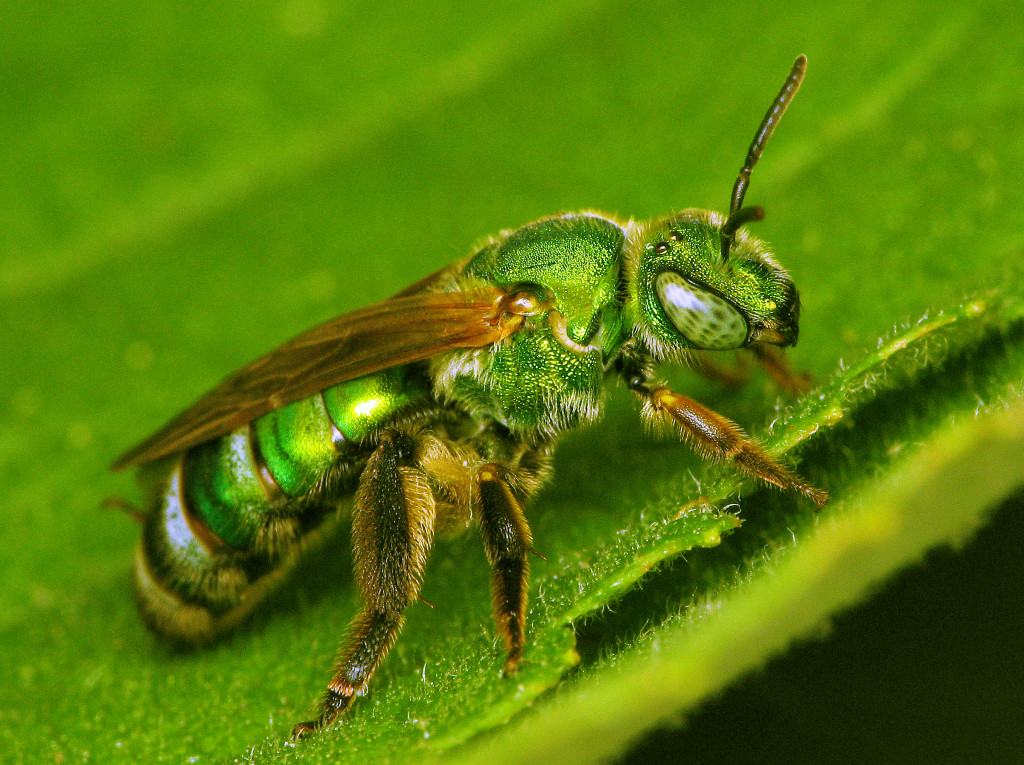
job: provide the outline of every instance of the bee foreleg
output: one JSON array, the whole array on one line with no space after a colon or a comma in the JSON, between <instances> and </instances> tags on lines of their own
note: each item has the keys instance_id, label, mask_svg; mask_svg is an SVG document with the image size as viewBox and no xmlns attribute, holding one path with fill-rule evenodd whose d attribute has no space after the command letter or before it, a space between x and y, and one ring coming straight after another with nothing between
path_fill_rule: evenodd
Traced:
<instances>
[{"instance_id":1,"label":"bee foreleg","mask_svg":"<svg viewBox=\"0 0 1024 765\"><path fill-rule=\"evenodd\" d=\"M751 369L748 356L737 351L735 365L725 365L716 360L722 354L702 353L695 353L692 362L693 369L703 377L724 386L731 387L738 387L744 385L749 379Z\"/></svg>"},{"instance_id":2,"label":"bee foreleg","mask_svg":"<svg viewBox=\"0 0 1024 765\"><path fill-rule=\"evenodd\" d=\"M504 639L508 652L504 668L506 675L515 673L522 655L525 642L525 618L529 572L528 556L532 539L522 506L505 479L505 469L495 464L486 464L479 469L477 476L480 494L481 517L480 526L486 553L492 568L492 596L495 618L499 632Z\"/></svg>"},{"instance_id":3,"label":"bee foreleg","mask_svg":"<svg viewBox=\"0 0 1024 765\"><path fill-rule=\"evenodd\" d=\"M291 734L297 738L328 725L349 707L354 698L365 690L372 676L394 643L403 625L405 608L418 597L427 558L434 536L435 504L426 476L414 463L415 442L409 435L397 430L387 430L382 436L380 445L368 460L355 495L352 522L355 577L362 597L362 608L351 624L348 638L336 660L333 677L320 704L320 715L316 720L300 723Z\"/></svg>"},{"instance_id":4,"label":"bee foreleg","mask_svg":"<svg viewBox=\"0 0 1024 765\"><path fill-rule=\"evenodd\" d=\"M736 424L691 398L674 392L666 387L649 388L644 381L634 378L628 386L645 401L645 414L649 419L666 418L680 429L681 433L697 450L710 459L730 461L742 472L782 489L799 491L821 508L829 496L826 491L811 486L770 456L759 446L745 435Z\"/></svg>"},{"instance_id":5,"label":"bee foreleg","mask_svg":"<svg viewBox=\"0 0 1024 765\"><path fill-rule=\"evenodd\" d=\"M758 363L780 389L792 395L796 395L807 392L814 385L810 374L806 372L793 372L781 350L775 346L760 344L750 345L750 349Z\"/></svg>"}]
</instances>

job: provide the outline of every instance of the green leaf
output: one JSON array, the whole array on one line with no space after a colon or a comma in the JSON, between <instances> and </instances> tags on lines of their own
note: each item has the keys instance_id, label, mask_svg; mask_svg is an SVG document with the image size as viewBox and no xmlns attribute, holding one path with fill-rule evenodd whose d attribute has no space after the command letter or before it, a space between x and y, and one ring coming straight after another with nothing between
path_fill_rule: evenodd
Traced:
<instances>
[{"instance_id":1,"label":"green leaf","mask_svg":"<svg viewBox=\"0 0 1024 765\"><path fill-rule=\"evenodd\" d=\"M784 547L776 515L746 544L734 537L735 556L723 560L717 550L701 577L719 580L703 588L684 608L656 608L647 594L630 609L648 611L652 622L578 673L568 687L504 730L461 753L463 762L562 762L601 761L626 749L643 731L669 723L799 637L814 633L827 615L856 602L893 569L919 559L931 545L963 541L985 521L992 505L1024 483L1024 402L1013 392L1008 409L1003 395L1024 375L1024 304L1017 300L996 309L980 300L926 320L881 344L878 351L834 379L822 392L779 423L777 443L811 432L816 446L808 462L845 454L850 469L822 517L788 517L790 543ZM875 418L888 408L884 437L859 444L875 452L872 460L857 459L841 423L847 418ZM681 587L665 575L648 584L664 602L678 602ZM977 410L956 405L954 394L931 395L940 376L948 389L977 395ZM766 537L781 546L758 557L754 544L763 544ZM914 407L893 406L895 393L916 398Z\"/></svg>"},{"instance_id":2,"label":"green leaf","mask_svg":"<svg viewBox=\"0 0 1024 765\"><path fill-rule=\"evenodd\" d=\"M315 0L237 6L83 2L70 7L24 5L6 10L0 67L0 225L0 513L5 537L0 572L0 760L15 762L319 762L448 758L587 761L621 752L654 725L680 718L937 544L961 542L1021 483L1023 211L1014 192L1024 171L1019 78L1024 23L1008 4L731 5L706 9L661 1L623 8L609 4L352 3L340 8ZM760 375L733 391L681 371L672 383L739 422L833 496L819 514L804 500L740 482L729 468L705 465L676 442L646 437L626 396L614 391L601 424L566 437L556 457L556 477L529 508L536 544L528 652L518 678L500 678L501 649L491 624L486 561L475 533L436 545L423 597L377 680L341 726L292 748L283 739L321 692L340 633L356 607L345 529L240 633L204 652L176 654L150 637L134 612L129 574L137 527L121 514L97 509L106 495L133 496L130 479L106 473L105 464L234 368L315 322L394 292L468 250L482 236L563 209L599 208L644 218L688 206L722 208L753 131L797 52L809 56L808 79L753 176L747 200L769 210L758 228L793 274L804 301L800 344L789 358L822 382L810 395L774 410L777 394ZM1007 703L997 680L983 699Z\"/></svg>"}]
</instances>

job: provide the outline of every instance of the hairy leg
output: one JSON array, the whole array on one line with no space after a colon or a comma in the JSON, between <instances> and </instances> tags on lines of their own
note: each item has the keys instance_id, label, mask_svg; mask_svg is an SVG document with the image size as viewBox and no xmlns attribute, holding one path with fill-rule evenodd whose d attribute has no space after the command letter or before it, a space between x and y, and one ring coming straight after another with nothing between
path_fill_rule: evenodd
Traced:
<instances>
[{"instance_id":1,"label":"hairy leg","mask_svg":"<svg viewBox=\"0 0 1024 765\"><path fill-rule=\"evenodd\" d=\"M428 553L433 541L435 513L435 503L426 475L415 464L416 443L412 437L398 430L384 432L380 445L367 462L354 501L352 532L356 581L362 597L362 609L351 623L349 635L336 660L333 677L321 702L319 718L296 725L292 736L298 738L328 725L349 707L354 697L364 691L374 673L396 640L404 622L404 610L419 594Z\"/></svg>"},{"instance_id":2,"label":"hairy leg","mask_svg":"<svg viewBox=\"0 0 1024 765\"><path fill-rule=\"evenodd\" d=\"M496 625L505 642L508 653L504 669L507 674L515 674L525 646L525 619L529 574L528 556L532 539L522 506L507 481L505 469L491 462L481 467L477 474L480 496L480 528L487 556L492 568L492 596Z\"/></svg>"},{"instance_id":3,"label":"hairy leg","mask_svg":"<svg viewBox=\"0 0 1024 765\"><path fill-rule=\"evenodd\" d=\"M626 383L644 402L646 415L652 419L660 418L675 424L690 443L707 458L731 462L743 472L782 489L800 492L820 507L827 503L828 493L807 483L770 456L759 446L745 435L736 424L693 399L663 387L650 388L640 377L635 376Z\"/></svg>"}]
</instances>

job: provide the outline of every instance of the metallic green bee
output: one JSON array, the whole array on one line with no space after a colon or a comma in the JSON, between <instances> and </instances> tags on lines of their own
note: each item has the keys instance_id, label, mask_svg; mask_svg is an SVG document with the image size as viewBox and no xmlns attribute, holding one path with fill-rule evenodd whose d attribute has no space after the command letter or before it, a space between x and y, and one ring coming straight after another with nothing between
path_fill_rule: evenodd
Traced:
<instances>
[{"instance_id":1,"label":"metallic green bee","mask_svg":"<svg viewBox=\"0 0 1024 765\"><path fill-rule=\"evenodd\" d=\"M764 216L760 207L742 207L751 169L802 82L807 60L800 56L755 136L733 190L729 216L695 208L647 222L623 221L589 211L550 216L492 238L476 251L390 299L319 325L238 371L148 439L116 460L113 469L141 465L145 485L154 487L134 567L140 613L152 629L171 640L200 645L226 632L257 604L307 541L350 495L355 578L362 600L315 719L295 726L297 737L331 724L363 692L403 626L405 608L417 598L436 528L477 518L490 565L495 619L507 649L505 673L514 673L523 654L531 536L523 506L549 474L551 455L560 433L600 417L605 379L616 376L641 400L644 419L670 423L707 459L730 460L741 472L823 504L828 497L770 457L729 421L695 401L650 380L657 362L693 363L693 351L749 348L782 383L791 382L774 347L796 344L799 307L797 289L765 245L741 227Z\"/></svg>"}]
</instances>

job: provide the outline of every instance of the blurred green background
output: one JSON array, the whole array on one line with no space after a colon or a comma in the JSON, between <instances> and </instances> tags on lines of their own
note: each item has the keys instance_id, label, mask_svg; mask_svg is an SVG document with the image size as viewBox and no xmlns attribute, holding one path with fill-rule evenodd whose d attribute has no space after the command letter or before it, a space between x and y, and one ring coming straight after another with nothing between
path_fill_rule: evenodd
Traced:
<instances>
[{"instance_id":1,"label":"blurred green background","mask_svg":"<svg viewBox=\"0 0 1024 765\"><path fill-rule=\"evenodd\" d=\"M252 632L199 656L171 655L149 637L134 613L127 572L138 529L121 514L97 510L104 496L133 494L130 478L105 472L110 460L237 366L316 322L392 293L470 249L481 236L563 209L595 208L641 219L690 206L723 209L752 133L798 52L810 57L808 79L753 177L748 199L769 211L756 233L772 242L801 289L805 311L793 363L822 379L896 326L985 289L1018 289L1024 230L1019 191L1024 171L1024 22L1015 3L599 3L340 3L306 0L236 4L86 2L5 5L0 13L0 585L0 762L215 761L245 755L304 715L323 682L336 638L353 605L347 584L331 585L329 600L303 592ZM629 761L694 760L1010 761L1024 746L1024 667L1016 650L1021 632L1021 498L1016 496L964 556L941 551L858 610L838 616L828 638L802 647L701 709L683 731L636 729ZM592 453L623 458L610 491L620 505L648 485L642 471L701 469L664 444L648 448L628 405L616 398L608 423L568 439L554 486L532 512L557 549L559 528L586 527L582 516L553 510L597 501L587 470L608 471ZM745 392L724 394L706 381L690 378L688 391L753 428L767 420L776 394L759 378ZM486 570L476 558L467 576L484 616L466 619L487 631ZM470 538L441 551L440 572L476 545ZM267 756L305 762L300 750ZM431 654L410 648L414 668Z\"/></svg>"}]
</instances>

